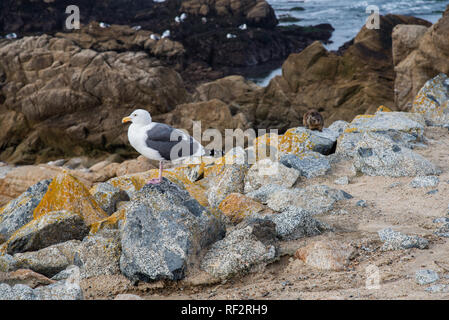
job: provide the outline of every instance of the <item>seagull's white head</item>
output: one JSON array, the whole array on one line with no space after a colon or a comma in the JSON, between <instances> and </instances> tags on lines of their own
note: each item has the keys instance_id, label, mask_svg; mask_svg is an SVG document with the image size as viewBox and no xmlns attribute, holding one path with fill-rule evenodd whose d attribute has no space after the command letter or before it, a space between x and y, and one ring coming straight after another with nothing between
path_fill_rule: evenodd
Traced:
<instances>
[{"instance_id":1,"label":"seagull's white head","mask_svg":"<svg viewBox=\"0 0 449 320\"><path fill-rule=\"evenodd\" d=\"M151 124L152 120L150 113L148 111L141 109L137 109L132 112L129 116L122 119L122 123L131 122L134 124L138 125L143 126L150 124Z\"/></svg>"}]
</instances>

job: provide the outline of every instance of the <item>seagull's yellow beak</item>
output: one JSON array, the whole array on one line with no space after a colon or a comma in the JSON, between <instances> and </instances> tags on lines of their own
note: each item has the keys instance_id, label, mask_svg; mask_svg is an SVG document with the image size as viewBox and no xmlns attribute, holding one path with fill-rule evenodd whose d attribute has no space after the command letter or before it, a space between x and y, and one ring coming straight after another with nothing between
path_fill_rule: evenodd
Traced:
<instances>
[{"instance_id":1,"label":"seagull's yellow beak","mask_svg":"<svg viewBox=\"0 0 449 320\"><path fill-rule=\"evenodd\" d=\"M122 123L131 122L131 118L129 117L125 117L122 119Z\"/></svg>"}]
</instances>

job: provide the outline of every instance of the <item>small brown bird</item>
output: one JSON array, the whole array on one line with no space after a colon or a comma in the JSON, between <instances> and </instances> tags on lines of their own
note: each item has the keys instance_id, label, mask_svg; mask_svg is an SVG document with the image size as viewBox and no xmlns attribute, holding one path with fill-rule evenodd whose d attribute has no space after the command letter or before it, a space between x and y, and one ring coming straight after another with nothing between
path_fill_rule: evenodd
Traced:
<instances>
[{"instance_id":1,"label":"small brown bird","mask_svg":"<svg viewBox=\"0 0 449 320\"><path fill-rule=\"evenodd\" d=\"M315 130L322 131L324 125L324 121L322 116L317 110L313 109L312 109L303 115L303 126L311 130Z\"/></svg>"}]
</instances>

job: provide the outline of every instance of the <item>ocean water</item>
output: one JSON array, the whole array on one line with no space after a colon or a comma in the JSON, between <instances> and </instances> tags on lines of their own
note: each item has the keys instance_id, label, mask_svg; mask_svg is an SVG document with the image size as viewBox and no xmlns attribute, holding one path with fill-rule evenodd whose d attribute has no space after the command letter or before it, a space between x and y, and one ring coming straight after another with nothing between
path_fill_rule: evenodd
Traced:
<instances>
[{"instance_id":1,"label":"ocean water","mask_svg":"<svg viewBox=\"0 0 449 320\"><path fill-rule=\"evenodd\" d=\"M300 21L281 22L280 25L290 25L294 24L303 26L324 23L330 23L335 29L331 39L332 43L326 45L328 50L336 50L342 45L356 36L356 35L365 24L367 19L370 14L365 11L369 5L374 5L378 7L381 15L389 14L389 13L415 16L429 21L434 24L442 15L447 5L449 5L449 0L374 0L368 1L352 0L267 0L274 9L278 19L293 17ZM262 86L266 86L271 78L277 75L281 74L281 69L277 69L263 77L255 79L250 79ZM304 10L291 10L296 7L304 8Z\"/></svg>"}]
</instances>

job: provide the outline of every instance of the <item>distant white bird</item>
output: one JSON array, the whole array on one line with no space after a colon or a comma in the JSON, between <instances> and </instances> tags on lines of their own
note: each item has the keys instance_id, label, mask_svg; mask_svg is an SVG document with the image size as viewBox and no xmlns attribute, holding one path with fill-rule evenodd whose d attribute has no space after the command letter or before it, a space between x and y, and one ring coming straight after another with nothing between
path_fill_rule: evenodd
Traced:
<instances>
[{"instance_id":1,"label":"distant white bird","mask_svg":"<svg viewBox=\"0 0 449 320\"><path fill-rule=\"evenodd\" d=\"M111 26L109 24L102 22L100 22L99 25L101 28L108 28Z\"/></svg>"},{"instance_id":2,"label":"distant white bird","mask_svg":"<svg viewBox=\"0 0 449 320\"><path fill-rule=\"evenodd\" d=\"M134 29L136 31L142 30L140 29L143 28L139 25L140 26L133 26L132 29Z\"/></svg>"},{"instance_id":3,"label":"distant white bird","mask_svg":"<svg viewBox=\"0 0 449 320\"><path fill-rule=\"evenodd\" d=\"M165 30L167 31L164 31L161 37L161 38L165 38L170 37L170 30Z\"/></svg>"},{"instance_id":4,"label":"distant white bird","mask_svg":"<svg viewBox=\"0 0 449 320\"><path fill-rule=\"evenodd\" d=\"M239 26L239 29L242 30L246 30L247 29L247 25L245 24L243 24Z\"/></svg>"},{"instance_id":5,"label":"distant white bird","mask_svg":"<svg viewBox=\"0 0 449 320\"><path fill-rule=\"evenodd\" d=\"M174 20L175 20L176 23L180 23L181 21L180 17L178 16L176 16Z\"/></svg>"},{"instance_id":6,"label":"distant white bird","mask_svg":"<svg viewBox=\"0 0 449 320\"><path fill-rule=\"evenodd\" d=\"M180 17L181 21L183 21L187 18L187 14L186 13L182 13Z\"/></svg>"},{"instance_id":7,"label":"distant white bird","mask_svg":"<svg viewBox=\"0 0 449 320\"><path fill-rule=\"evenodd\" d=\"M236 38L236 35L228 33L226 36L228 40L229 39Z\"/></svg>"},{"instance_id":8,"label":"distant white bird","mask_svg":"<svg viewBox=\"0 0 449 320\"><path fill-rule=\"evenodd\" d=\"M151 34L150 37L150 39L155 40L160 40L160 37L159 36L155 34Z\"/></svg>"},{"instance_id":9,"label":"distant white bird","mask_svg":"<svg viewBox=\"0 0 449 320\"><path fill-rule=\"evenodd\" d=\"M192 156L202 156L206 153L204 147L192 137L180 130L165 124L153 122L149 111L138 109L131 113L131 115L122 119L122 123L132 122L128 129L128 139L133 148L148 159L157 160L160 162L158 178L148 181L148 184L158 184L162 182L163 162L182 159Z\"/></svg>"},{"instance_id":10,"label":"distant white bird","mask_svg":"<svg viewBox=\"0 0 449 320\"><path fill-rule=\"evenodd\" d=\"M8 34L4 37L7 39L16 39L18 37L16 33L11 33L9 34Z\"/></svg>"},{"instance_id":11,"label":"distant white bird","mask_svg":"<svg viewBox=\"0 0 449 320\"><path fill-rule=\"evenodd\" d=\"M201 19L203 24L207 23L207 18L206 17L202 17L202 19Z\"/></svg>"}]
</instances>

